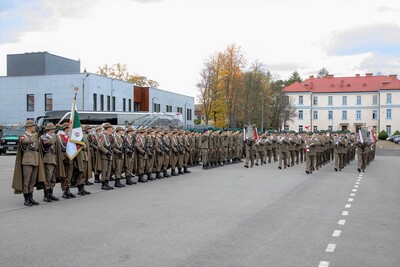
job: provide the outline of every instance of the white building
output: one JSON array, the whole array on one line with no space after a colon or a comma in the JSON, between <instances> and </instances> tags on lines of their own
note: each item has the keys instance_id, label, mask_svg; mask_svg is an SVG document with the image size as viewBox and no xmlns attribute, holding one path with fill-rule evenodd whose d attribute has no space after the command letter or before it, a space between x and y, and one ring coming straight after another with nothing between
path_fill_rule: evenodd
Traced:
<instances>
[{"instance_id":1,"label":"white building","mask_svg":"<svg viewBox=\"0 0 400 267\"><path fill-rule=\"evenodd\" d=\"M8 56L8 76L0 77L0 90L2 94L0 101L0 124L11 124L18 123L22 124L28 119L33 119L38 116L44 115L46 111L71 109L73 97L73 88L78 86L79 90L77 97L77 110L98 111L120 111L167 112L179 112L184 115L184 125L188 128L193 128L194 97L182 95L151 87L138 87L131 83L106 77L92 73L80 73L79 61L70 60L44 52ZM36 71L30 69L35 67Z\"/></svg>"},{"instance_id":2,"label":"white building","mask_svg":"<svg viewBox=\"0 0 400 267\"><path fill-rule=\"evenodd\" d=\"M285 125L285 128L292 130L307 130L311 131L320 130L344 130L357 131L361 127L367 127L378 132L385 130L389 135L393 134L396 130L400 130L400 80L397 79L397 75L381 76L373 76L372 73L367 73L365 77L358 74L354 77L336 77L329 75L324 78L315 78L312 76L301 83L297 82L284 88L285 94L288 98L289 103L296 109L296 116Z\"/></svg>"}]
</instances>

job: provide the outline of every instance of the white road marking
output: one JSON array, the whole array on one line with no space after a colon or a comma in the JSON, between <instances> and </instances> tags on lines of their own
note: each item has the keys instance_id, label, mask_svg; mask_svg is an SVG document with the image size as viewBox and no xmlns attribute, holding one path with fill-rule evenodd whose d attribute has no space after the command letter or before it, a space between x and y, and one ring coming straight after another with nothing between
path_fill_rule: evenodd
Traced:
<instances>
[{"instance_id":1,"label":"white road marking","mask_svg":"<svg viewBox=\"0 0 400 267\"><path fill-rule=\"evenodd\" d=\"M339 220L337 224L342 225L346 224L345 223L345 220Z\"/></svg>"},{"instance_id":2,"label":"white road marking","mask_svg":"<svg viewBox=\"0 0 400 267\"><path fill-rule=\"evenodd\" d=\"M350 196L353 197L355 196L355 193L351 193Z\"/></svg>"},{"instance_id":3,"label":"white road marking","mask_svg":"<svg viewBox=\"0 0 400 267\"><path fill-rule=\"evenodd\" d=\"M353 189L352 192L357 192L357 189Z\"/></svg>"},{"instance_id":4,"label":"white road marking","mask_svg":"<svg viewBox=\"0 0 400 267\"><path fill-rule=\"evenodd\" d=\"M332 237L339 237L340 236L342 231L340 230L335 230L332 235Z\"/></svg>"},{"instance_id":5,"label":"white road marking","mask_svg":"<svg viewBox=\"0 0 400 267\"><path fill-rule=\"evenodd\" d=\"M318 267L329 267L329 262L325 261L321 261Z\"/></svg>"},{"instance_id":6,"label":"white road marking","mask_svg":"<svg viewBox=\"0 0 400 267\"><path fill-rule=\"evenodd\" d=\"M349 202L353 202L354 199L353 198L349 198L348 200Z\"/></svg>"},{"instance_id":7,"label":"white road marking","mask_svg":"<svg viewBox=\"0 0 400 267\"><path fill-rule=\"evenodd\" d=\"M354 188L358 188L359 186L360 185L355 185Z\"/></svg>"},{"instance_id":8,"label":"white road marking","mask_svg":"<svg viewBox=\"0 0 400 267\"><path fill-rule=\"evenodd\" d=\"M351 208L351 204L347 204L346 203L345 208Z\"/></svg>"},{"instance_id":9,"label":"white road marking","mask_svg":"<svg viewBox=\"0 0 400 267\"><path fill-rule=\"evenodd\" d=\"M359 182L354 183L357 185L358 185L361 183Z\"/></svg>"},{"instance_id":10,"label":"white road marking","mask_svg":"<svg viewBox=\"0 0 400 267\"><path fill-rule=\"evenodd\" d=\"M349 212L347 211L343 211L342 214L342 216L348 216Z\"/></svg>"},{"instance_id":11,"label":"white road marking","mask_svg":"<svg viewBox=\"0 0 400 267\"><path fill-rule=\"evenodd\" d=\"M336 244L328 244L327 249L326 247L326 252L334 252L335 248L336 248Z\"/></svg>"}]
</instances>

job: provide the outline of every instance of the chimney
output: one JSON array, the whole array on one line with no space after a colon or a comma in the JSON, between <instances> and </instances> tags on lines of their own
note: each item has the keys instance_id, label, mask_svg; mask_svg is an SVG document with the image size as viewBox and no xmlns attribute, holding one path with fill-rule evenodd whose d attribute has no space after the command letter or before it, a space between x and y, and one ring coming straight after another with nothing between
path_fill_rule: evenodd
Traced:
<instances>
[{"instance_id":1,"label":"chimney","mask_svg":"<svg viewBox=\"0 0 400 267\"><path fill-rule=\"evenodd\" d=\"M366 77L372 77L373 75L373 73L366 73Z\"/></svg>"},{"instance_id":2,"label":"chimney","mask_svg":"<svg viewBox=\"0 0 400 267\"><path fill-rule=\"evenodd\" d=\"M391 78L397 79L397 74L392 74L388 76Z\"/></svg>"},{"instance_id":3,"label":"chimney","mask_svg":"<svg viewBox=\"0 0 400 267\"><path fill-rule=\"evenodd\" d=\"M333 78L335 76L333 74L330 74L326 75L326 78Z\"/></svg>"},{"instance_id":4,"label":"chimney","mask_svg":"<svg viewBox=\"0 0 400 267\"><path fill-rule=\"evenodd\" d=\"M313 82L310 82L310 89L313 89Z\"/></svg>"},{"instance_id":5,"label":"chimney","mask_svg":"<svg viewBox=\"0 0 400 267\"><path fill-rule=\"evenodd\" d=\"M341 80L340 83L340 87L344 87L344 80Z\"/></svg>"},{"instance_id":6,"label":"chimney","mask_svg":"<svg viewBox=\"0 0 400 267\"><path fill-rule=\"evenodd\" d=\"M356 74L356 77L360 77L360 74Z\"/></svg>"},{"instance_id":7,"label":"chimney","mask_svg":"<svg viewBox=\"0 0 400 267\"><path fill-rule=\"evenodd\" d=\"M309 76L310 80L311 79L315 77L312 75Z\"/></svg>"}]
</instances>

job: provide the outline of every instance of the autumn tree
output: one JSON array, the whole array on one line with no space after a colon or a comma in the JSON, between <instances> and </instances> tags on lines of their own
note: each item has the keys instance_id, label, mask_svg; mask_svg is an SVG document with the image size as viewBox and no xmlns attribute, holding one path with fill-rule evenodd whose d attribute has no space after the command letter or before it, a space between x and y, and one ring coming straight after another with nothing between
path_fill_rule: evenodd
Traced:
<instances>
[{"instance_id":1,"label":"autumn tree","mask_svg":"<svg viewBox=\"0 0 400 267\"><path fill-rule=\"evenodd\" d=\"M297 71L294 71L290 77L286 80L284 82L285 86L288 86L295 82L302 82L302 78L301 77Z\"/></svg>"},{"instance_id":2,"label":"autumn tree","mask_svg":"<svg viewBox=\"0 0 400 267\"><path fill-rule=\"evenodd\" d=\"M127 68L126 64L117 63L110 66L107 64L101 67L99 65L97 73L100 75L116 79L122 80L133 83L136 85L141 86L147 86L156 88L160 85L156 81L148 79L147 77L136 74L130 74Z\"/></svg>"},{"instance_id":3,"label":"autumn tree","mask_svg":"<svg viewBox=\"0 0 400 267\"><path fill-rule=\"evenodd\" d=\"M317 77L319 78L323 78L326 77L329 73L329 71L324 67L322 68L318 71Z\"/></svg>"}]
</instances>

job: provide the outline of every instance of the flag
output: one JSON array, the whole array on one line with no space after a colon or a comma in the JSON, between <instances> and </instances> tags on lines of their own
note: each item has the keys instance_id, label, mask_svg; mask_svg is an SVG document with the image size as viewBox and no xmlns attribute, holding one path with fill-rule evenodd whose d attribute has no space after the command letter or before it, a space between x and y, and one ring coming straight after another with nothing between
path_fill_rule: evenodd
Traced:
<instances>
[{"instance_id":1,"label":"flag","mask_svg":"<svg viewBox=\"0 0 400 267\"><path fill-rule=\"evenodd\" d=\"M67 144L66 151L67 157L72 161L75 157L82 149L85 145L83 136L83 132L81 126L79 118L79 115L76 109L76 98L74 98L73 104L72 106L69 124L70 128L69 137Z\"/></svg>"},{"instance_id":2,"label":"flag","mask_svg":"<svg viewBox=\"0 0 400 267\"><path fill-rule=\"evenodd\" d=\"M360 128L358 135L359 137L359 141L362 143L364 143L363 136Z\"/></svg>"},{"instance_id":3,"label":"flag","mask_svg":"<svg viewBox=\"0 0 400 267\"><path fill-rule=\"evenodd\" d=\"M247 139L246 130L244 126L243 131L243 139L246 140Z\"/></svg>"},{"instance_id":4,"label":"flag","mask_svg":"<svg viewBox=\"0 0 400 267\"><path fill-rule=\"evenodd\" d=\"M260 139L259 138L258 132L256 126L255 128L254 126L253 131L254 135L253 133L254 138L256 141Z\"/></svg>"},{"instance_id":5,"label":"flag","mask_svg":"<svg viewBox=\"0 0 400 267\"><path fill-rule=\"evenodd\" d=\"M375 134L373 130L370 130L370 140L374 143L376 143L376 139Z\"/></svg>"}]
</instances>

